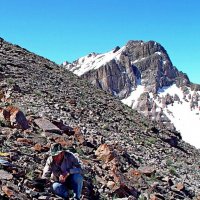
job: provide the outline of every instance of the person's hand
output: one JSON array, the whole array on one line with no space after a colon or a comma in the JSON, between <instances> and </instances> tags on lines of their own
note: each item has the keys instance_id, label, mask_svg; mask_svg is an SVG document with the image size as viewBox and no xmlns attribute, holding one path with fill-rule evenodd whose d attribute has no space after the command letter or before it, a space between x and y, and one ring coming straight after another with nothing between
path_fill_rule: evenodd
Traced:
<instances>
[{"instance_id":1,"label":"person's hand","mask_svg":"<svg viewBox=\"0 0 200 200\"><path fill-rule=\"evenodd\" d=\"M60 175L59 177L59 181L62 183L64 183L69 175L69 173L65 174L67 175Z\"/></svg>"},{"instance_id":2,"label":"person's hand","mask_svg":"<svg viewBox=\"0 0 200 200\"><path fill-rule=\"evenodd\" d=\"M46 185L46 187L50 187L51 186L53 182L51 180L47 180Z\"/></svg>"}]
</instances>

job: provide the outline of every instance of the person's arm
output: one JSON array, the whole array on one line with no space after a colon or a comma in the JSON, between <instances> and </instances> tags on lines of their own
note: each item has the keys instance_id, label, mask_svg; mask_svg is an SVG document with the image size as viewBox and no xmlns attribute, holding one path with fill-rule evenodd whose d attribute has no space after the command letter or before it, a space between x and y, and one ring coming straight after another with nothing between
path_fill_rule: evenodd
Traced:
<instances>
[{"instance_id":1,"label":"person's arm","mask_svg":"<svg viewBox=\"0 0 200 200\"><path fill-rule=\"evenodd\" d=\"M76 157L73 153L71 156L71 160L73 164L73 169L72 167L69 171L70 174L75 174L79 173L82 174L83 172L82 168L83 168L81 163L78 157Z\"/></svg>"},{"instance_id":2,"label":"person's arm","mask_svg":"<svg viewBox=\"0 0 200 200\"><path fill-rule=\"evenodd\" d=\"M46 162L46 164L43 170L43 171L42 177L43 179L50 178L52 172L51 165L52 159L49 157Z\"/></svg>"},{"instance_id":3,"label":"person's arm","mask_svg":"<svg viewBox=\"0 0 200 200\"><path fill-rule=\"evenodd\" d=\"M70 152L66 152L65 155L65 160L66 158L65 162L70 162L72 164L72 168L69 169L64 173L59 176L59 181L62 183L64 183L69 175L72 174L82 174L83 172L81 163L79 159L74 154Z\"/></svg>"}]
</instances>

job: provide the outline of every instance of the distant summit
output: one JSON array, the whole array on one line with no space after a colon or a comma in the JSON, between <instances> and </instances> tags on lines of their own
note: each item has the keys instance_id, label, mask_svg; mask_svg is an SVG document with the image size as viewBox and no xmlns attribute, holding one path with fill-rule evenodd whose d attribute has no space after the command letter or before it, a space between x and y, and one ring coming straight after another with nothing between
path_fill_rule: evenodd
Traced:
<instances>
[{"instance_id":1,"label":"distant summit","mask_svg":"<svg viewBox=\"0 0 200 200\"><path fill-rule=\"evenodd\" d=\"M119 98L126 104L135 109L149 118L158 122L166 125L170 128L179 130L182 134L184 139L199 148L200 148L200 143L195 139L198 134L198 125L200 122L200 85L191 83L187 75L176 68L172 63L164 47L154 41L145 42L143 41L135 41L131 40L124 46L120 48L118 46L109 52L102 54L93 53L83 57L71 63L63 63L63 66L74 73L88 80L93 84ZM190 131L192 130L193 137L191 137ZM180 112L184 109L184 113Z\"/></svg>"},{"instance_id":2,"label":"distant summit","mask_svg":"<svg viewBox=\"0 0 200 200\"><path fill-rule=\"evenodd\" d=\"M129 41L125 46L121 47L115 47L112 51L102 54L92 53L75 61L72 63L64 63L64 66L71 71L80 76L83 76L90 80L92 83L96 83L99 87L119 97L119 98L123 98L130 94L131 88L136 88L139 82L146 87L149 92L157 93L158 89L164 86L169 86L175 83L179 86L184 86L190 84L190 82L187 76L181 72L180 72L173 66L171 61L165 49L159 44L153 41L146 42L140 41ZM119 84L114 84L117 82Z\"/></svg>"}]
</instances>

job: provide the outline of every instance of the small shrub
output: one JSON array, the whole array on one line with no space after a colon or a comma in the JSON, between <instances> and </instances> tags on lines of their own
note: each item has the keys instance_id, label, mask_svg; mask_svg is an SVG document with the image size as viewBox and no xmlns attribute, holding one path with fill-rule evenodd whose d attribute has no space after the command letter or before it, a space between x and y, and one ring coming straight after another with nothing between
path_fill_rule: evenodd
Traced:
<instances>
[{"instance_id":1,"label":"small shrub","mask_svg":"<svg viewBox=\"0 0 200 200\"><path fill-rule=\"evenodd\" d=\"M34 171L32 170L30 172L29 170L26 174L26 177L31 180L35 179L34 178Z\"/></svg>"},{"instance_id":2,"label":"small shrub","mask_svg":"<svg viewBox=\"0 0 200 200\"><path fill-rule=\"evenodd\" d=\"M10 85L14 84L14 80L10 78L7 80L8 85L9 84Z\"/></svg>"},{"instance_id":3,"label":"small shrub","mask_svg":"<svg viewBox=\"0 0 200 200\"><path fill-rule=\"evenodd\" d=\"M176 168L172 166L171 168L170 166L169 172L171 175L175 175L176 176L177 175Z\"/></svg>"},{"instance_id":4,"label":"small shrub","mask_svg":"<svg viewBox=\"0 0 200 200\"><path fill-rule=\"evenodd\" d=\"M170 166L174 163L173 162L171 159L167 159L166 161L166 165L169 166Z\"/></svg>"},{"instance_id":5,"label":"small shrub","mask_svg":"<svg viewBox=\"0 0 200 200\"><path fill-rule=\"evenodd\" d=\"M148 142L152 144L155 144L156 142L156 138L152 137L150 137L149 139L148 137Z\"/></svg>"},{"instance_id":6,"label":"small shrub","mask_svg":"<svg viewBox=\"0 0 200 200\"><path fill-rule=\"evenodd\" d=\"M34 93L38 96L42 96L42 93L39 91L37 91Z\"/></svg>"},{"instance_id":7,"label":"small shrub","mask_svg":"<svg viewBox=\"0 0 200 200\"><path fill-rule=\"evenodd\" d=\"M79 156L83 156L84 155L84 151L80 148L77 148L76 151L77 154L78 152Z\"/></svg>"}]
</instances>

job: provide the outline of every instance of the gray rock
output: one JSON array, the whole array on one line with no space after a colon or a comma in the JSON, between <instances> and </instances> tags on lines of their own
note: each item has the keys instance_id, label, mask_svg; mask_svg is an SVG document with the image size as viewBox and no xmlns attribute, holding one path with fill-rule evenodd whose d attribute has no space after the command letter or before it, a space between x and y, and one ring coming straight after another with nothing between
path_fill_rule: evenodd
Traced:
<instances>
[{"instance_id":1,"label":"gray rock","mask_svg":"<svg viewBox=\"0 0 200 200\"><path fill-rule=\"evenodd\" d=\"M11 180L13 177L13 175L4 170L0 170L0 180Z\"/></svg>"},{"instance_id":2,"label":"gray rock","mask_svg":"<svg viewBox=\"0 0 200 200\"><path fill-rule=\"evenodd\" d=\"M61 130L51 122L49 120L42 118L37 118L39 119L35 119L34 121L37 125L37 126L43 130L43 131L48 132L61 133Z\"/></svg>"}]
</instances>

